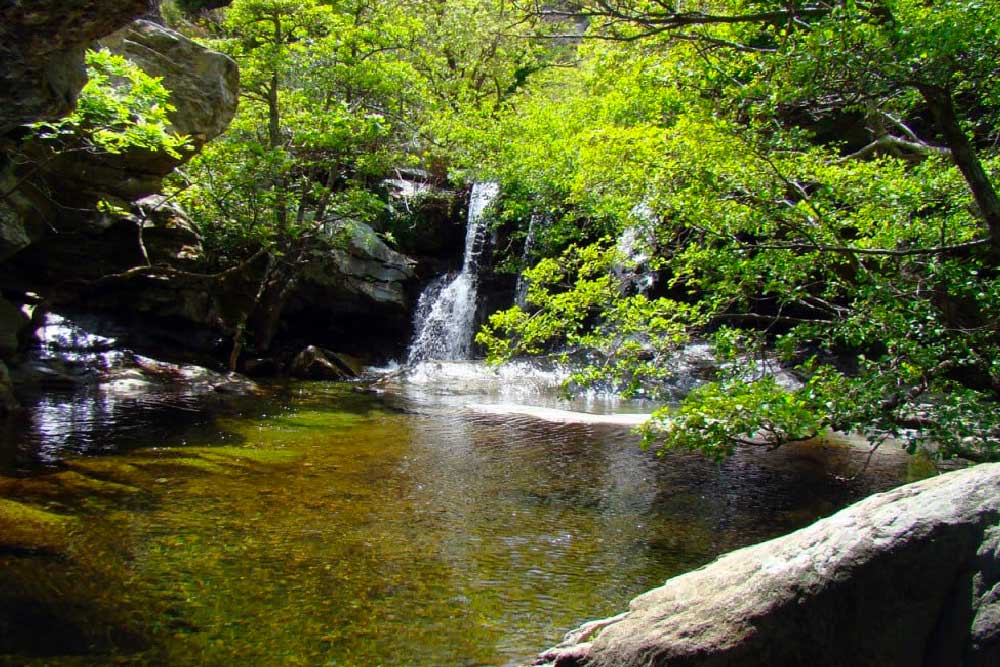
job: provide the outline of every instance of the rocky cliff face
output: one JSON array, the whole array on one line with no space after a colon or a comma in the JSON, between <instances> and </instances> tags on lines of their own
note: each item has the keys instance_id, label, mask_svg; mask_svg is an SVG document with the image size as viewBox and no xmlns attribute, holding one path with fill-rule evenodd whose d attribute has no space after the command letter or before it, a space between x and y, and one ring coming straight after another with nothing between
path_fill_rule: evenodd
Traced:
<instances>
[{"instance_id":1,"label":"rocky cliff face","mask_svg":"<svg viewBox=\"0 0 1000 667\"><path fill-rule=\"evenodd\" d=\"M31 208L31 201L17 191L20 179L7 155L19 141L22 124L59 118L72 110L78 94L85 82L84 51L94 40L106 36L147 10L148 0L12 0L0 4L0 261L29 245L42 231L41 221L20 215L25 207ZM16 406L5 363L15 351L28 321L16 307L0 297L0 337L4 342L0 357L0 414Z\"/></svg>"},{"instance_id":2,"label":"rocky cliff face","mask_svg":"<svg viewBox=\"0 0 1000 667\"><path fill-rule=\"evenodd\" d=\"M0 76L0 183L0 292L15 303L37 294L49 308L108 312L120 321L178 333L176 342L223 354L218 343L233 337L247 311L252 311L247 327L259 326L250 339L258 351L266 349L275 336L291 339L294 345L314 343L337 346L342 338L348 350L361 354L364 345L398 348L409 334L415 263L387 247L371 228L358 224L338 250L320 243L306 258L303 272L277 306L255 299L265 272L263 262L252 262L238 271L218 273L204 265L199 236L181 212L160 196L163 178L226 129L236 110L239 92L238 71L234 61L152 21L131 20L157 4L148 0L115 3L96 0L47 0L33 3L17 2L0 7L0 52L9 55ZM190 138L193 149L179 157L139 149L116 155L79 152L54 154L24 131L23 123L56 117L69 111L83 83L83 50L96 45L127 57L151 75L161 77L176 110L169 115L173 130ZM0 361L9 361L24 337L27 319L0 295ZM121 212L110 215L97 211L98 201L114 202ZM271 312L282 312L288 321L276 321Z\"/></svg>"},{"instance_id":3,"label":"rocky cliff face","mask_svg":"<svg viewBox=\"0 0 1000 667\"><path fill-rule=\"evenodd\" d=\"M108 35L142 14L147 8L147 0L13 0L0 4L0 136L8 134L23 124L45 119L56 119L70 112L85 81L83 54L85 48L95 40Z\"/></svg>"},{"instance_id":4,"label":"rocky cliff face","mask_svg":"<svg viewBox=\"0 0 1000 667\"><path fill-rule=\"evenodd\" d=\"M793 534L728 554L708 566L668 581L665 585L633 600L627 613L588 624L570 633L563 644L543 654L538 663L558 667L724 667L824 667L904 665L986 667L1000 664L1000 464L990 464L956 472L876 495Z\"/></svg>"}]
</instances>

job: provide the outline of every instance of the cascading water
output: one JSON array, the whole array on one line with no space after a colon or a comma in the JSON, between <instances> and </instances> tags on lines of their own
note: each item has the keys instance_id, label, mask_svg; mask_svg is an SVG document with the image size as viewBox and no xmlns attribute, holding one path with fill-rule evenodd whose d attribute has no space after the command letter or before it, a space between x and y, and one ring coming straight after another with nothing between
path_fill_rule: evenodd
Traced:
<instances>
[{"instance_id":1,"label":"cascading water","mask_svg":"<svg viewBox=\"0 0 1000 667\"><path fill-rule=\"evenodd\" d=\"M483 213L499 193L499 184L491 182L474 184L470 196L463 264L458 274L453 277L449 274L439 277L426 288L418 300L415 319L415 334L410 346L407 361L411 364L430 359L445 360L456 360L467 359L471 356L475 319L479 262L485 239L486 223Z\"/></svg>"},{"instance_id":2,"label":"cascading water","mask_svg":"<svg viewBox=\"0 0 1000 667\"><path fill-rule=\"evenodd\" d=\"M529 227L522 254L522 260L526 266L530 263L534 256L534 251L535 239L538 227L547 225L548 221L542 214L535 213L531 216ZM521 272L516 283L514 304L523 309L527 309L527 295L529 284L528 279Z\"/></svg>"}]
</instances>

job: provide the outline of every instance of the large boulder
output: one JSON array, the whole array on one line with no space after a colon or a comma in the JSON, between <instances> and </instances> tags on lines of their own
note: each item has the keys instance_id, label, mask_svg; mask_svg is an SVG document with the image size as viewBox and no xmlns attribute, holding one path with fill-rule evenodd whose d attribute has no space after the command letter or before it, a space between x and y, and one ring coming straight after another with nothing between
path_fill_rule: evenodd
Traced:
<instances>
[{"instance_id":1,"label":"large boulder","mask_svg":"<svg viewBox=\"0 0 1000 667\"><path fill-rule=\"evenodd\" d=\"M342 299L353 301L361 300L401 308L405 307L406 297L403 285L413 277L413 261L388 247L372 228L364 223L352 222L342 228L341 244L329 251L318 251L313 253L303 273L303 280L319 288L342 292Z\"/></svg>"},{"instance_id":2,"label":"large boulder","mask_svg":"<svg viewBox=\"0 0 1000 667\"><path fill-rule=\"evenodd\" d=\"M1000 464L985 464L878 494L793 534L731 553L698 570L669 580L666 584L633 600L627 613L588 624L569 634L563 644L544 653L536 664L597 667L773 667L948 666L983 667L1000 665Z\"/></svg>"},{"instance_id":3,"label":"large boulder","mask_svg":"<svg viewBox=\"0 0 1000 667\"><path fill-rule=\"evenodd\" d=\"M174 133L188 136L199 146L223 133L231 122L237 108L239 91L239 71L235 62L221 53L208 49L172 30L156 23L144 20L137 20L99 42L100 46L124 56L136 64L148 75L162 78L164 86L171 92L171 101L175 109L169 116Z\"/></svg>"},{"instance_id":4,"label":"large boulder","mask_svg":"<svg viewBox=\"0 0 1000 667\"><path fill-rule=\"evenodd\" d=\"M9 261L0 274L3 284L20 289L51 294L52 287L72 281L91 281L147 264L168 265L177 268L195 268L202 253L201 238L183 211L163 195L153 195L134 202L127 208L113 214L94 212L80 218L57 233L44 235ZM18 284L17 276L31 281Z\"/></svg>"},{"instance_id":5,"label":"large boulder","mask_svg":"<svg viewBox=\"0 0 1000 667\"><path fill-rule=\"evenodd\" d=\"M0 261L27 246L43 228L33 216L24 214L45 207L44 197L37 193L18 192L16 187L22 178L14 174L14 164L1 155L18 143L17 134L21 125L41 120L55 120L71 111L85 82L84 51L93 41L112 33L147 9L148 0L14 0L0 3L0 191L4 196L0 198Z\"/></svg>"},{"instance_id":6,"label":"large boulder","mask_svg":"<svg viewBox=\"0 0 1000 667\"><path fill-rule=\"evenodd\" d=\"M370 226L359 222L351 222L334 232L336 238L332 244L321 243L309 250L302 265L297 287L287 309L290 315L321 315L323 320L341 320L340 327L348 330L355 327L344 320L358 317L365 318L372 316L380 320L407 320L409 311L409 301L406 289L414 275L414 260L391 249ZM326 341L331 343L342 336L336 335Z\"/></svg>"},{"instance_id":7,"label":"large boulder","mask_svg":"<svg viewBox=\"0 0 1000 667\"><path fill-rule=\"evenodd\" d=\"M159 192L165 176L192 157L206 142L222 133L231 121L237 108L239 88L238 66L228 56L206 48L172 30L146 20L137 20L97 44L132 61L148 74L162 79L163 86L170 91L170 102L176 108L168 116L174 133L189 137L191 147L172 156L166 152L135 149L113 154L86 152L66 152L52 156L49 147L31 141L24 149L38 166L41 177L63 207L90 209L102 198L128 202Z\"/></svg>"}]
</instances>

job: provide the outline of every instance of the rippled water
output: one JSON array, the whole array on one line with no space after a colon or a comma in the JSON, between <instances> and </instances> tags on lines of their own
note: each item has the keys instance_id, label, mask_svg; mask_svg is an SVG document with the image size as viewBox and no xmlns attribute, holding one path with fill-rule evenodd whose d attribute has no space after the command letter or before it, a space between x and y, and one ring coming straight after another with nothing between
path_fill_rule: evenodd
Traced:
<instances>
[{"instance_id":1,"label":"rippled water","mask_svg":"<svg viewBox=\"0 0 1000 667\"><path fill-rule=\"evenodd\" d=\"M468 403L520 399L553 406L559 401L538 391L516 390L494 377L477 386L468 379L448 389L435 382L389 383L379 395L361 394L345 384L297 384L214 414L165 404L129 411L105 411L114 418L77 420L73 412L48 408L7 438L7 477L0 477L0 513L23 511L29 534L11 538L0 552L0 665L395 665L519 665L583 620L619 612L632 596L731 549L795 529L860 497L903 481L906 460L888 449L859 477L865 453L848 443L815 443L769 453L743 452L719 466L692 455L656 456L638 449L637 438L621 427L548 423L528 417L481 414L464 408ZM90 446L51 449L28 463L58 435L60 424ZM593 397L583 406L595 412L636 407L601 403Z\"/></svg>"}]
</instances>

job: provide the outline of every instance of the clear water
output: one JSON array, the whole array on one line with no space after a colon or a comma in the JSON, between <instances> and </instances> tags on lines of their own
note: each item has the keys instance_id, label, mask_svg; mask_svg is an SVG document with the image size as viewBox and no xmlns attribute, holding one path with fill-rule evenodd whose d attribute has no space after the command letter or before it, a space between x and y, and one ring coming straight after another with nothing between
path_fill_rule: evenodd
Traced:
<instances>
[{"instance_id":1,"label":"clear water","mask_svg":"<svg viewBox=\"0 0 1000 667\"><path fill-rule=\"evenodd\" d=\"M462 407L469 403L516 399L557 406L543 390L512 390L510 382L454 365L450 388L429 380L386 385L381 394L363 394L346 385L311 383L272 388L268 396L208 411L162 401L129 409L93 409L78 423L73 401L101 403L101 395L63 396L64 410L46 410L7 433L0 497L0 665L321 665L434 667L519 665L584 620L619 612L631 597L728 550L790 531L863 496L904 481L906 459L886 448L860 476L865 451L844 442L813 443L769 453L743 452L720 466L689 454L658 458L638 448L636 437L621 427L548 423L527 417L480 414ZM591 399L574 407L597 411L637 407ZM50 447L61 421L74 446Z\"/></svg>"}]
</instances>

